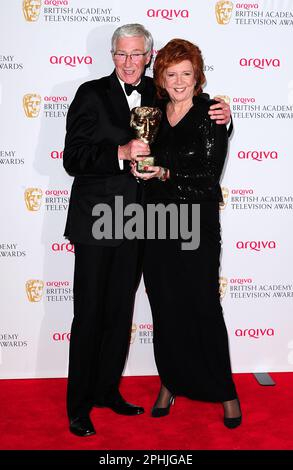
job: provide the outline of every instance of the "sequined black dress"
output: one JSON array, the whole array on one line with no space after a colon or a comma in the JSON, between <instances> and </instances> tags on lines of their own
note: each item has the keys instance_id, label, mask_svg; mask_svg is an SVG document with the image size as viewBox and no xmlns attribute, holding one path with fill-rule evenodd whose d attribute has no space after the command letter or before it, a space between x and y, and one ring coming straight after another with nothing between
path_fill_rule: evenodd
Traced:
<instances>
[{"instance_id":1,"label":"sequined black dress","mask_svg":"<svg viewBox=\"0 0 293 470\"><path fill-rule=\"evenodd\" d=\"M170 169L170 180L163 182L153 178L146 186L146 200L148 204L159 203L167 204L174 203L179 209L181 204L187 204L190 210L192 203L200 204L201 215L200 226L200 244L197 250L182 250L182 239L147 239L144 263L144 280L152 311L154 327L154 353L159 374L163 383L172 393L199 400L218 402L235 399L237 395L231 373L227 333L219 297L219 262L221 243L219 216L219 202L222 198L219 182L227 151L227 133L225 125L217 125L208 117L208 109L212 102L201 96L194 97L194 105L176 126L171 127L164 113L160 130L152 150L157 159L157 164Z\"/></svg>"}]
</instances>

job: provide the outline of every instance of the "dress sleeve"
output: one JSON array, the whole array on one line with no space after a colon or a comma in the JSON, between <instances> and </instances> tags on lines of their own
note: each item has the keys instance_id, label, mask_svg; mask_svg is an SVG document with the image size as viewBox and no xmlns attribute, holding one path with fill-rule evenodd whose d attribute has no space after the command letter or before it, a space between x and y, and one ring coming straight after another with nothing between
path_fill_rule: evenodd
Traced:
<instances>
[{"instance_id":1,"label":"dress sleeve","mask_svg":"<svg viewBox=\"0 0 293 470\"><path fill-rule=\"evenodd\" d=\"M89 175L98 175L115 174L120 173L117 152L119 147L104 136L103 134L102 115L101 104L98 96L92 88L84 84L78 90L70 106L67 117L65 144L63 158L63 165L68 174L72 176Z\"/></svg>"}]
</instances>

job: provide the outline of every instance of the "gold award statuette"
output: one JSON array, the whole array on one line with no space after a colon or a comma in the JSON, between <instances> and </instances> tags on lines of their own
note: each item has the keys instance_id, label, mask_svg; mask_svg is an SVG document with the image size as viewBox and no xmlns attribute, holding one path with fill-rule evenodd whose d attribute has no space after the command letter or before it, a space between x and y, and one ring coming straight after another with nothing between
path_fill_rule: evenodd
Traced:
<instances>
[{"instance_id":1,"label":"gold award statuette","mask_svg":"<svg viewBox=\"0 0 293 470\"><path fill-rule=\"evenodd\" d=\"M158 131L161 118L162 114L160 109L156 107L134 107L131 112L131 118L130 125L134 130L137 138L148 144L152 144ZM142 173L146 173L150 171L148 171L143 169L144 166L155 166L155 156L149 155L145 156L144 160L137 162L137 171Z\"/></svg>"}]
</instances>

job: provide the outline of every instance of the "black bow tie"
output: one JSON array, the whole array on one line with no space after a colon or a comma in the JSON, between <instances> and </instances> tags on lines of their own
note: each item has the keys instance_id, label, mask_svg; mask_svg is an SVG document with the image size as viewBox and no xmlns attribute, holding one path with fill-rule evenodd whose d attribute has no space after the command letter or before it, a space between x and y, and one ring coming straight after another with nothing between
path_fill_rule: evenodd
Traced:
<instances>
[{"instance_id":1,"label":"black bow tie","mask_svg":"<svg viewBox=\"0 0 293 470\"><path fill-rule=\"evenodd\" d=\"M144 82L142 79L141 82L137 85L136 86L126 83L124 83L125 93L126 91L127 96L130 96L133 91L135 90L139 93L141 94L143 92L144 88Z\"/></svg>"}]
</instances>

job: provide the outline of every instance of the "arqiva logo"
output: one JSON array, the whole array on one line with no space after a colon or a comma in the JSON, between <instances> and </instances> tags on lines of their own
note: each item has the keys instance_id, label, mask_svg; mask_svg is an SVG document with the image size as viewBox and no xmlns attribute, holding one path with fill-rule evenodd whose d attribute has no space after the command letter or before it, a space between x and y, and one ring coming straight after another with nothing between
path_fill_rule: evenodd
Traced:
<instances>
[{"instance_id":1,"label":"arqiva logo","mask_svg":"<svg viewBox=\"0 0 293 470\"><path fill-rule=\"evenodd\" d=\"M60 6L64 6L62 5L67 6L69 4L68 0L44 0L44 4L47 5Z\"/></svg>"},{"instance_id":2,"label":"arqiva logo","mask_svg":"<svg viewBox=\"0 0 293 470\"><path fill-rule=\"evenodd\" d=\"M56 159L63 159L63 151L61 151L53 150L52 152L51 150L50 157L55 160Z\"/></svg>"},{"instance_id":3,"label":"arqiva logo","mask_svg":"<svg viewBox=\"0 0 293 470\"><path fill-rule=\"evenodd\" d=\"M259 7L259 5L255 3L251 4L253 3L237 3L236 6L237 9L247 9L245 10L254 9L258 9Z\"/></svg>"},{"instance_id":4,"label":"arqiva logo","mask_svg":"<svg viewBox=\"0 0 293 470\"><path fill-rule=\"evenodd\" d=\"M172 20L178 18L182 18L184 19L189 18L189 11L185 9L181 10L182 9L156 9L158 10L153 9L149 9L148 11L147 9L147 16L151 18L161 18L169 20Z\"/></svg>"},{"instance_id":5,"label":"arqiva logo","mask_svg":"<svg viewBox=\"0 0 293 470\"><path fill-rule=\"evenodd\" d=\"M230 281L231 284L238 284L242 285L247 284L252 284L253 281L252 278L231 278Z\"/></svg>"},{"instance_id":6,"label":"arqiva logo","mask_svg":"<svg viewBox=\"0 0 293 470\"><path fill-rule=\"evenodd\" d=\"M249 103L255 103L256 101L254 97L234 97L233 99L233 103L240 103L244 104Z\"/></svg>"},{"instance_id":7,"label":"arqiva logo","mask_svg":"<svg viewBox=\"0 0 293 470\"><path fill-rule=\"evenodd\" d=\"M262 70L268 67L272 67L276 68L280 67L280 60L276 58L271 59L265 58L259 59L261 58L241 58L240 61L240 66L245 67L252 67L262 69Z\"/></svg>"},{"instance_id":8,"label":"arqiva logo","mask_svg":"<svg viewBox=\"0 0 293 470\"><path fill-rule=\"evenodd\" d=\"M259 339L261 337L268 336L270 337L275 335L275 330L272 328L263 328L265 329L260 328L254 329L255 328L252 328L248 329L236 329L235 332L235 336L240 337L247 337L247 336L255 339Z\"/></svg>"},{"instance_id":9,"label":"arqiva logo","mask_svg":"<svg viewBox=\"0 0 293 470\"><path fill-rule=\"evenodd\" d=\"M278 159L278 152L274 150L266 150L268 151L262 150L252 150L246 151L240 150L237 155L239 159L243 159L241 160L248 159L255 160L260 162L266 160L274 160Z\"/></svg>"},{"instance_id":10,"label":"arqiva logo","mask_svg":"<svg viewBox=\"0 0 293 470\"><path fill-rule=\"evenodd\" d=\"M50 59L50 63L54 65L59 64L64 64L68 66L75 67L82 64L90 65L94 62L91 56L71 56L67 55L69 56L58 56L60 57L55 56L51 56Z\"/></svg>"},{"instance_id":11,"label":"arqiva logo","mask_svg":"<svg viewBox=\"0 0 293 470\"><path fill-rule=\"evenodd\" d=\"M71 333L69 332L65 333L67 332L60 333L62 332L54 332L52 336L53 341L59 341L57 342L66 341L70 341L70 337Z\"/></svg>"},{"instance_id":12,"label":"arqiva logo","mask_svg":"<svg viewBox=\"0 0 293 470\"><path fill-rule=\"evenodd\" d=\"M67 252L74 253L74 245L70 243L64 243L66 242L61 243L58 243L56 242L51 245L52 251L57 252Z\"/></svg>"},{"instance_id":13,"label":"arqiva logo","mask_svg":"<svg viewBox=\"0 0 293 470\"><path fill-rule=\"evenodd\" d=\"M264 249L276 249L276 242L274 241L237 241L236 244L236 248L240 250L240 249L243 250L248 249L256 251L260 251Z\"/></svg>"},{"instance_id":14,"label":"arqiva logo","mask_svg":"<svg viewBox=\"0 0 293 470\"><path fill-rule=\"evenodd\" d=\"M252 189L232 189L231 192L234 195L246 196L247 195L252 195L254 194L254 190Z\"/></svg>"}]
</instances>

